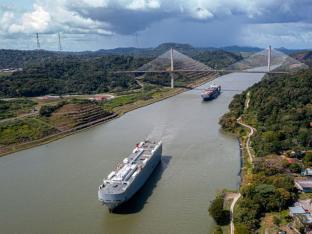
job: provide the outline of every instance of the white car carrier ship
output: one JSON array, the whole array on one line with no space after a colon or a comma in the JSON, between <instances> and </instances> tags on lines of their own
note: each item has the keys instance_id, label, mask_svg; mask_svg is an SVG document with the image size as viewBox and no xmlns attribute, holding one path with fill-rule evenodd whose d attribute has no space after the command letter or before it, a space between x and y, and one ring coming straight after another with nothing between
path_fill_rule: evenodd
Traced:
<instances>
[{"instance_id":1,"label":"white car carrier ship","mask_svg":"<svg viewBox=\"0 0 312 234\"><path fill-rule=\"evenodd\" d=\"M98 198L103 204L107 205L110 211L128 200L142 187L154 170L161 160L162 150L162 141L157 142L149 140L146 140L137 144L135 148L131 154L123 160L123 162L118 165L115 170L111 172L99 187L98 192Z\"/></svg>"}]
</instances>

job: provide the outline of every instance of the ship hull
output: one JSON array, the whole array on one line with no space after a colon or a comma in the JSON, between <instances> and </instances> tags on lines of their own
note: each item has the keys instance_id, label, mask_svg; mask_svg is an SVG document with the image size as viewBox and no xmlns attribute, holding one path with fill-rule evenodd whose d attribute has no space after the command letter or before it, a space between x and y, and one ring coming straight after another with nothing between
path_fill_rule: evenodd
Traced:
<instances>
[{"instance_id":1,"label":"ship hull","mask_svg":"<svg viewBox=\"0 0 312 234\"><path fill-rule=\"evenodd\" d=\"M143 186L152 173L160 162L161 161L162 147L161 145L154 153L153 155L141 171L127 188L124 192L120 193L113 194L111 193L105 193L104 191L100 190L98 192L98 197L100 201L108 207L110 211L112 211L117 207L126 202Z\"/></svg>"},{"instance_id":2,"label":"ship hull","mask_svg":"<svg viewBox=\"0 0 312 234\"><path fill-rule=\"evenodd\" d=\"M215 92L209 95L201 95L203 101L208 101L212 100L216 98L220 95L220 92L218 91Z\"/></svg>"}]
</instances>

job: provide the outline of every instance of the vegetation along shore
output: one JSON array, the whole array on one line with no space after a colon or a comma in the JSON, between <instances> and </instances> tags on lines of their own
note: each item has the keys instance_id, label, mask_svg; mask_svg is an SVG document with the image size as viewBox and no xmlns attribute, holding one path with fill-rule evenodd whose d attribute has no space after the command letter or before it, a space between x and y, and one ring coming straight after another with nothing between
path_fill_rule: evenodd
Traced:
<instances>
[{"instance_id":1,"label":"vegetation along shore","mask_svg":"<svg viewBox=\"0 0 312 234\"><path fill-rule=\"evenodd\" d=\"M309 177L309 173L312 163L312 68L292 74L278 75L267 75L261 81L239 95L235 96L229 107L230 111L219 120L223 129L236 135L240 138L243 149L243 157L242 180L239 191L235 194L240 196L235 206L232 214L222 215L227 210L228 192L221 192L210 205L209 211L218 225L214 233L230 233L229 222L232 215L234 226L231 233L257 233L307 233L311 230L311 225L305 217L310 217L310 211L306 209L302 216L293 212L293 207L301 207L306 203L310 204L312 197L311 193L312 189L311 185L312 181ZM310 65L311 60L304 61Z\"/></svg>"}]
</instances>

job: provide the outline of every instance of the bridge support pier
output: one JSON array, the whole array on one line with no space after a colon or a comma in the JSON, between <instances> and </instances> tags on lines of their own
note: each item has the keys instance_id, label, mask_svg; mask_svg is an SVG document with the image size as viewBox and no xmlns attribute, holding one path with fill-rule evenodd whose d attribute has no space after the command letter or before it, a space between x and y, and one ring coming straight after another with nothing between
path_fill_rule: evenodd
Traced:
<instances>
[{"instance_id":1,"label":"bridge support pier","mask_svg":"<svg viewBox=\"0 0 312 234\"><path fill-rule=\"evenodd\" d=\"M170 69L171 73L170 72L171 80L171 88L174 88L174 72L173 74L174 69L173 56L173 50L171 47L170 54L171 65Z\"/></svg>"},{"instance_id":2,"label":"bridge support pier","mask_svg":"<svg viewBox=\"0 0 312 234\"><path fill-rule=\"evenodd\" d=\"M172 73L170 73L171 77L171 88L174 88L174 74Z\"/></svg>"},{"instance_id":3,"label":"bridge support pier","mask_svg":"<svg viewBox=\"0 0 312 234\"><path fill-rule=\"evenodd\" d=\"M271 70L271 52L272 54L271 44L268 49L268 57L267 55L268 59L268 63L267 68L268 66L268 72L272 71Z\"/></svg>"}]
</instances>

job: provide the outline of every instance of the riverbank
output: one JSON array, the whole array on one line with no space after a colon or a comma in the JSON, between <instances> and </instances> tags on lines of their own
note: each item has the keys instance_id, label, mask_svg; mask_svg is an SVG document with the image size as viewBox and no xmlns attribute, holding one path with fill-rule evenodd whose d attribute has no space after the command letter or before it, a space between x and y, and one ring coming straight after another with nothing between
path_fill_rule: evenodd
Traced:
<instances>
[{"instance_id":1,"label":"riverbank","mask_svg":"<svg viewBox=\"0 0 312 234\"><path fill-rule=\"evenodd\" d=\"M231 234L235 229L235 233L276 233L280 231L286 231L292 233L289 229L289 225L305 227L306 223L297 224L289 214L288 208L300 199L304 199L295 187L298 180L310 180L299 174L304 170L311 167L312 158L310 153L311 143L311 137L310 115L303 115L298 118L296 114L303 110L309 110L310 106L306 104L311 98L301 87L304 82L309 83L311 76L305 73L297 73L298 79L294 80L292 75L275 77L268 77L239 95L235 96L229 107L230 111L223 116L220 123L224 129L237 135L242 143L243 155L242 180L239 191L241 195L233 210L233 224ZM297 94L296 98L288 99L289 90ZM304 102L302 96L306 97Z\"/></svg>"},{"instance_id":2,"label":"riverbank","mask_svg":"<svg viewBox=\"0 0 312 234\"><path fill-rule=\"evenodd\" d=\"M122 116L126 113L139 108L153 104L153 103L161 101L179 94L202 85L217 78L218 74L215 74L199 79L183 88L173 88L175 89L163 88L160 92L156 92L150 99L146 100L140 100L120 106L113 108L113 114L104 118L82 125L76 127L68 130L59 132L45 137L40 139L19 144L4 146L0 147L0 157L11 154L15 152L27 149L34 147L52 142L73 134L77 133L107 122Z\"/></svg>"},{"instance_id":3,"label":"riverbank","mask_svg":"<svg viewBox=\"0 0 312 234\"><path fill-rule=\"evenodd\" d=\"M244 123L243 122L242 117L243 119L243 114L236 120L238 124L248 129L249 129L249 133L246 135L240 135L236 134L237 136L238 142L240 149L240 166L241 164L240 173L239 172L241 179L240 187L241 187L245 180L244 179L247 174L249 170L245 170L253 163L254 154L253 156L250 149L250 139L253 135L255 131L255 129L248 125ZM241 194L239 191L235 193L231 192L232 196L230 208L230 234L235 234L234 215L234 209L236 204L239 200L241 196ZM244 112L246 112L249 106L250 98L250 93L248 92L246 96L247 96L245 103L244 110ZM249 163L247 165L246 163L249 159ZM228 193L226 193L226 198L228 194Z\"/></svg>"}]
</instances>

